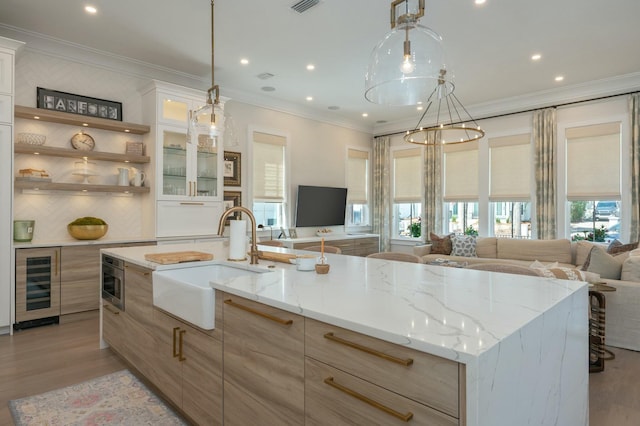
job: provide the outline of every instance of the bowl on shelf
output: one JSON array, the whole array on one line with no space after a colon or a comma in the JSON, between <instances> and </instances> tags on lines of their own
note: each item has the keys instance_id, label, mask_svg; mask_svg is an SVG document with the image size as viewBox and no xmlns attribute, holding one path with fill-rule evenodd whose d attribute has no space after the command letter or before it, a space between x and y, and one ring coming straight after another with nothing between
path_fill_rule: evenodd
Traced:
<instances>
[{"instance_id":1,"label":"bowl on shelf","mask_svg":"<svg viewBox=\"0 0 640 426\"><path fill-rule=\"evenodd\" d=\"M94 240L98 239L102 237L107 233L108 229L108 225L73 225L69 224L67 227L68 233L74 238L80 240Z\"/></svg>"},{"instance_id":2,"label":"bowl on shelf","mask_svg":"<svg viewBox=\"0 0 640 426\"><path fill-rule=\"evenodd\" d=\"M39 145L43 145L46 140L46 136L34 133L18 133L16 136L16 142L22 144Z\"/></svg>"}]
</instances>

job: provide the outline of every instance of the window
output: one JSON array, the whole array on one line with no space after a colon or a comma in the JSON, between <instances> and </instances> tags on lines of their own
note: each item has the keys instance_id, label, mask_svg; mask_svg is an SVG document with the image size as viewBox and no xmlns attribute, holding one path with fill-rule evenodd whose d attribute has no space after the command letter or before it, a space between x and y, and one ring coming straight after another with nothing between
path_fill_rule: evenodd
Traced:
<instances>
[{"instance_id":1,"label":"window","mask_svg":"<svg viewBox=\"0 0 640 426\"><path fill-rule=\"evenodd\" d=\"M286 201L285 178L286 174L285 163L286 137L258 132L253 132L253 174L252 178L253 190L253 206L252 210L255 216L257 224L286 227L286 220L285 211Z\"/></svg>"},{"instance_id":2,"label":"window","mask_svg":"<svg viewBox=\"0 0 640 426\"><path fill-rule=\"evenodd\" d=\"M494 227L494 236L505 238L521 238L531 239L531 202L496 202L491 204L493 216L495 222Z\"/></svg>"},{"instance_id":3,"label":"window","mask_svg":"<svg viewBox=\"0 0 640 426\"><path fill-rule=\"evenodd\" d=\"M567 197L571 240L584 239L603 242L618 239L620 232L621 167L621 127L619 122L570 128L566 129Z\"/></svg>"},{"instance_id":4,"label":"window","mask_svg":"<svg viewBox=\"0 0 640 426\"><path fill-rule=\"evenodd\" d=\"M493 138L489 139L490 169L490 188L489 199L491 203L490 211L493 222L493 235L498 237L517 238L531 238L531 204L530 200L531 186L531 167L532 159L530 134L522 134Z\"/></svg>"},{"instance_id":5,"label":"window","mask_svg":"<svg viewBox=\"0 0 640 426\"><path fill-rule=\"evenodd\" d=\"M478 206L478 202L451 202L445 203L446 213L445 218L447 225L446 233L477 235L479 227Z\"/></svg>"},{"instance_id":6,"label":"window","mask_svg":"<svg viewBox=\"0 0 640 426\"><path fill-rule=\"evenodd\" d=\"M479 174L478 163L478 141L456 145L444 145L444 180L445 224L447 233L478 233L478 178Z\"/></svg>"},{"instance_id":7,"label":"window","mask_svg":"<svg viewBox=\"0 0 640 426\"><path fill-rule=\"evenodd\" d=\"M422 180L422 152L420 148L412 149L396 150L393 155L393 198L394 202L393 211L393 235L402 238L417 238L421 236L421 218L422 204L421 204L423 189Z\"/></svg>"},{"instance_id":8,"label":"window","mask_svg":"<svg viewBox=\"0 0 640 426\"><path fill-rule=\"evenodd\" d=\"M605 201L582 200L580 201L570 201L569 205L571 233L571 238L573 241L580 240L586 240L600 242L610 242L620 237L620 221L619 214L620 202L611 200Z\"/></svg>"},{"instance_id":9,"label":"window","mask_svg":"<svg viewBox=\"0 0 640 426\"><path fill-rule=\"evenodd\" d=\"M369 211L368 204L369 182L369 152L353 149L348 149L347 162L347 225L356 226L364 226L369 225Z\"/></svg>"}]
</instances>

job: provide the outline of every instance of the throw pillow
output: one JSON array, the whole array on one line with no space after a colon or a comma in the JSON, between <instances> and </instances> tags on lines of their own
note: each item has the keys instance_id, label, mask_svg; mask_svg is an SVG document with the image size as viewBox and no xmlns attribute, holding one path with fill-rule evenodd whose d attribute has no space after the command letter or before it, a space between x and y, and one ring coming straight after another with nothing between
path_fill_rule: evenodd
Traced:
<instances>
[{"instance_id":1,"label":"throw pillow","mask_svg":"<svg viewBox=\"0 0 640 426\"><path fill-rule=\"evenodd\" d=\"M580 266L584 265L590 253L590 252L594 245L594 243L587 241L576 241L576 248L575 252L576 252L575 264ZM585 270L585 267L581 267L582 270Z\"/></svg>"},{"instance_id":2,"label":"throw pillow","mask_svg":"<svg viewBox=\"0 0 640 426\"><path fill-rule=\"evenodd\" d=\"M640 256L631 256L625 260L622 265L621 276L621 280L627 281L640 282Z\"/></svg>"},{"instance_id":3,"label":"throw pillow","mask_svg":"<svg viewBox=\"0 0 640 426\"><path fill-rule=\"evenodd\" d=\"M558 266L558 262L556 262L545 265L536 259L529 267L533 269L546 269L557 268Z\"/></svg>"},{"instance_id":4,"label":"throw pillow","mask_svg":"<svg viewBox=\"0 0 640 426\"><path fill-rule=\"evenodd\" d=\"M477 257L476 250L476 237L469 235L455 235L452 239L452 250L451 255L455 256L468 257Z\"/></svg>"},{"instance_id":5,"label":"throw pillow","mask_svg":"<svg viewBox=\"0 0 640 426\"><path fill-rule=\"evenodd\" d=\"M621 274L622 264L628 257L628 253L622 253L616 256L613 256L607 253L602 247L594 246L589 257L589 265L586 271L598 273L604 279L620 279Z\"/></svg>"},{"instance_id":6,"label":"throw pillow","mask_svg":"<svg viewBox=\"0 0 640 426\"><path fill-rule=\"evenodd\" d=\"M451 238L454 234L447 235L442 237L430 232L430 240L432 245L430 253L433 254L442 254L447 255L451 254L452 248L452 242Z\"/></svg>"},{"instance_id":7,"label":"throw pillow","mask_svg":"<svg viewBox=\"0 0 640 426\"><path fill-rule=\"evenodd\" d=\"M580 270L574 268L558 267L549 269L545 268L538 268L537 270L545 277L551 278L555 278L567 280L571 280L582 281L584 280Z\"/></svg>"},{"instance_id":8,"label":"throw pillow","mask_svg":"<svg viewBox=\"0 0 640 426\"><path fill-rule=\"evenodd\" d=\"M614 255L616 254L634 250L634 249L638 248L638 242L626 244L624 244L617 239L610 243L607 249L607 253Z\"/></svg>"}]
</instances>

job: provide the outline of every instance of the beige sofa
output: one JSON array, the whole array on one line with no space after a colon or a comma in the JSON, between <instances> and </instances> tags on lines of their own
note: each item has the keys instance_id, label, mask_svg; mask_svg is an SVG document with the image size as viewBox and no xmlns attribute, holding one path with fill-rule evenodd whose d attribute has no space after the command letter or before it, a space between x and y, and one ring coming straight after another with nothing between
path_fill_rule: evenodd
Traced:
<instances>
[{"instance_id":1,"label":"beige sofa","mask_svg":"<svg viewBox=\"0 0 640 426\"><path fill-rule=\"evenodd\" d=\"M546 264L558 262L558 267L581 269L595 243L585 241L573 242L566 239L546 240L533 240L487 237L476 237L476 257L465 257L431 253L431 244L415 246L413 252L421 257L426 264L438 264L437 260L451 261L471 266L482 263L499 263L530 266L536 261ZM625 267L630 263L640 264L640 256L626 258L622 264L623 277L627 280L602 278L598 280L616 288L616 292L606 292L606 345L640 351L640 278L629 280L629 276L635 276L639 274L624 274Z\"/></svg>"}]
</instances>

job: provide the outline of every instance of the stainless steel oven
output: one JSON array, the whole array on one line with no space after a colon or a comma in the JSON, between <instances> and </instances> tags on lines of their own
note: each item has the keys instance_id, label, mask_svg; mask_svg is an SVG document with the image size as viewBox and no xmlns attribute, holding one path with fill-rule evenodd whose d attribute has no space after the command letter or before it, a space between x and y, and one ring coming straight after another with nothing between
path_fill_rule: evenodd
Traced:
<instances>
[{"instance_id":1,"label":"stainless steel oven","mask_svg":"<svg viewBox=\"0 0 640 426\"><path fill-rule=\"evenodd\" d=\"M122 310L124 310L124 286L125 282L124 275L124 261L120 259L104 254L102 254L102 259L101 288L102 298L108 301Z\"/></svg>"}]
</instances>

